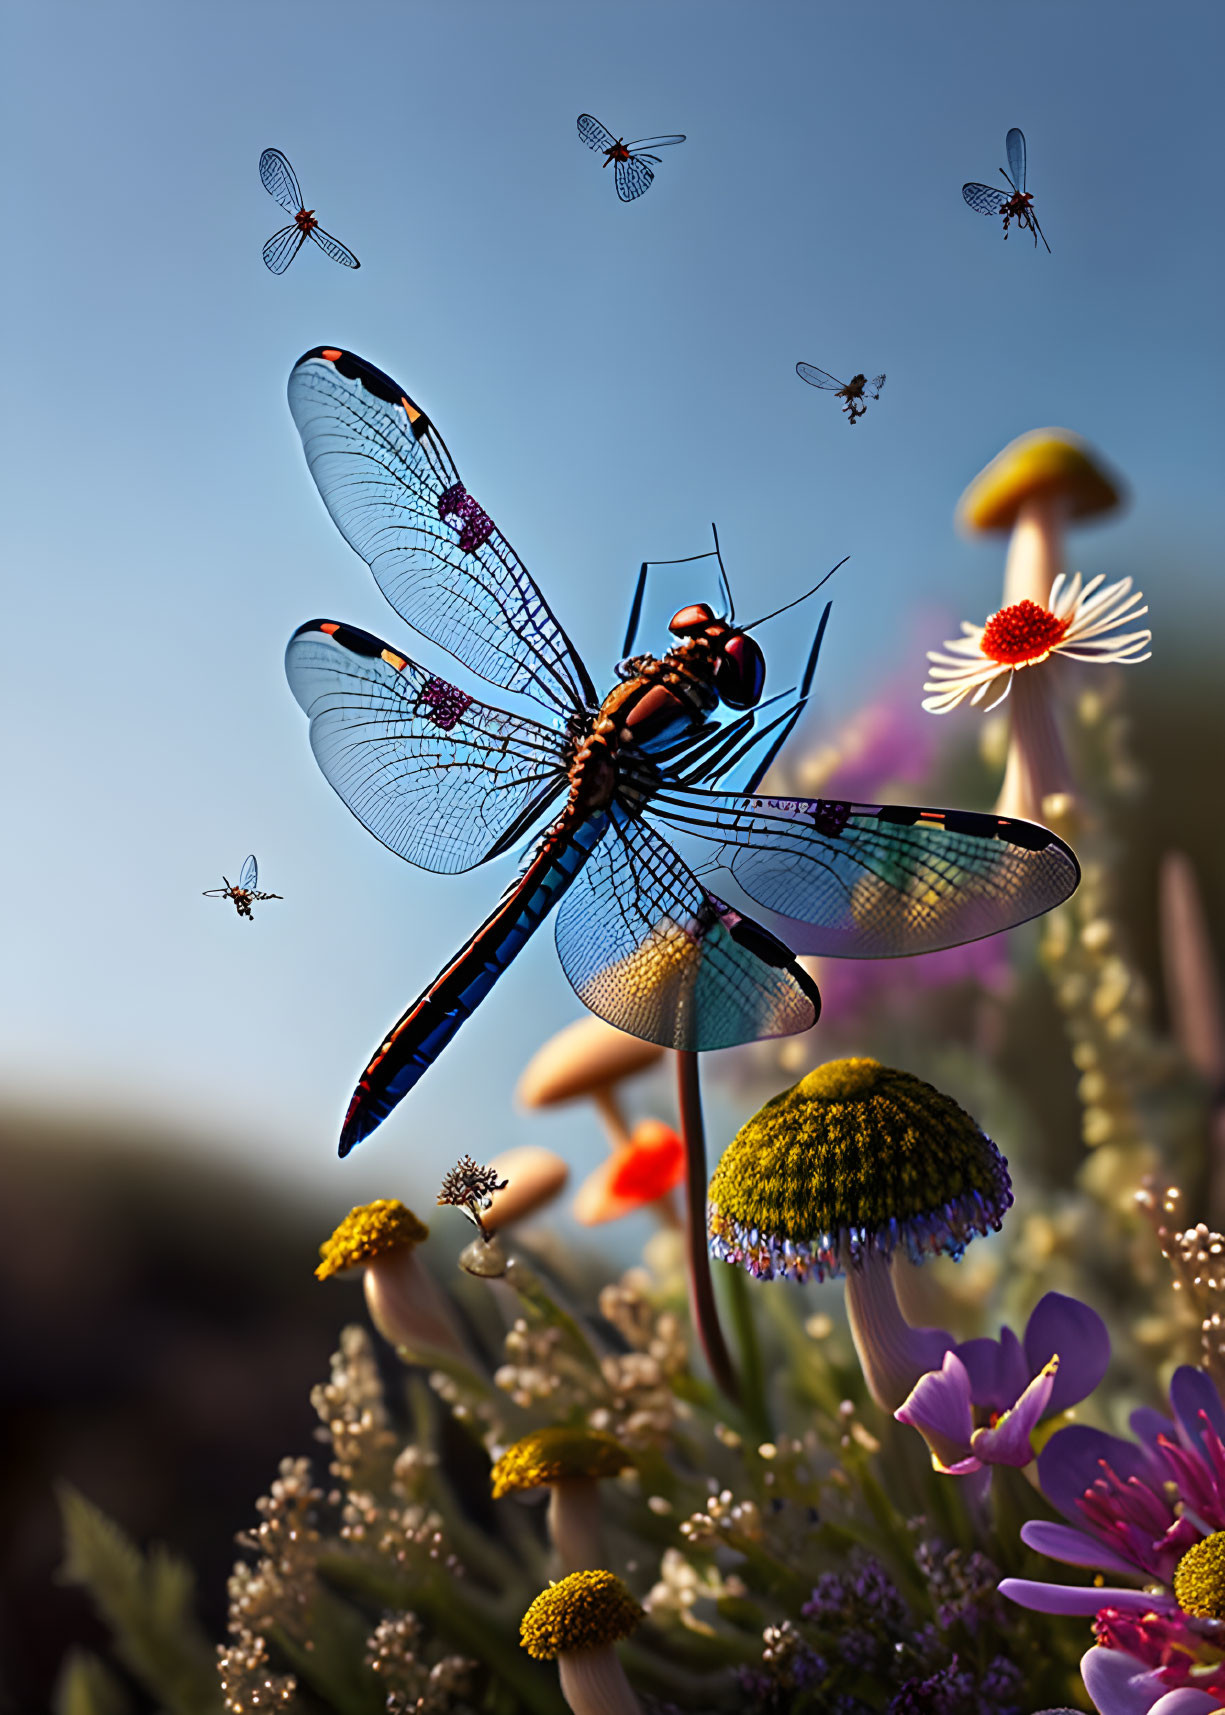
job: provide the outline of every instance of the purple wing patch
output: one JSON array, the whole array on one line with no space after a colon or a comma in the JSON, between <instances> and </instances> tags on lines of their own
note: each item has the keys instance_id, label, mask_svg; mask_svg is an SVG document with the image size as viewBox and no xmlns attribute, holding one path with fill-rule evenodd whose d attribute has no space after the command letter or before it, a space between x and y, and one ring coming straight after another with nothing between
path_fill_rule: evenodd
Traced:
<instances>
[{"instance_id":1,"label":"purple wing patch","mask_svg":"<svg viewBox=\"0 0 1225 1715\"><path fill-rule=\"evenodd\" d=\"M421 691L420 700L428 712L427 716L440 730L448 732L454 729L473 702L473 698L437 676L427 681Z\"/></svg>"},{"instance_id":2,"label":"purple wing patch","mask_svg":"<svg viewBox=\"0 0 1225 1715\"><path fill-rule=\"evenodd\" d=\"M490 537L494 530L494 523L459 481L448 487L440 496L437 503L439 519L444 521L450 516L462 520L458 546L462 552L475 553Z\"/></svg>"},{"instance_id":3,"label":"purple wing patch","mask_svg":"<svg viewBox=\"0 0 1225 1715\"><path fill-rule=\"evenodd\" d=\"M812 815L813 823L818 833L835 838L841 834L849 819L851 812L851 805L846 802L818 800Z\"/></svg>"}]
</instances>

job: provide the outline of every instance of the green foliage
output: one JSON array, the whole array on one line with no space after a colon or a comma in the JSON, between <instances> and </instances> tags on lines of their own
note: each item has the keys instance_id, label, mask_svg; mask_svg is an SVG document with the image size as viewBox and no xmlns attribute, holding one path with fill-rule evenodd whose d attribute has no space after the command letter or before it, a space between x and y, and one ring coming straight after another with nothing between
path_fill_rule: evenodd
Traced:
<instances>
[{"instance_id":1,"label":"green foliage","mask_svg":"<svg viewBox=\"0 0 1225 1715\"><path fill-rule=\"evenodd\" d=\"M190 1568L157 1545L146 1556L113 1522L76 1490L65 1484L58 1490L67 1548L60 1579L86 1588L113 1632L117 1657L172 1715L219 1715L222 1703L218 1686L215 1651L198 1624L192 1606L194 1579ZM117 1688L97 1663L85 1657L77 1668L70 1663L60 1687L62 1715L114 1715L124 1706L104 1699Z\"/></svg>"},{"instance_id":2,"label":"green foliage","mask_svg":"<svg viewBox=\"0 0 1225 1715\"><path fill-rule=\"evenodd\" d=\"M130 1715L131 1705L124 1688L101 1660L88 1651L73 1649L64 1660L54 1694L53 1715Z\"/></svg>"}]
</instances>

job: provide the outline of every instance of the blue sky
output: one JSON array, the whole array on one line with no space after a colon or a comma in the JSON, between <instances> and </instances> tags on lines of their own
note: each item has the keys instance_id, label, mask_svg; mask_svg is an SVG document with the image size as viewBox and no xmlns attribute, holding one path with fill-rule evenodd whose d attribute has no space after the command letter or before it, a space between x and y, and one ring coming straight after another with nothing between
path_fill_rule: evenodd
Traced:
<instances>
[{"instance_id":1,"label":"blue sky","mask_svg":"<svg viewBox=\"0 0 1225 1715\"><path fill-rule=\"evenodd\" d=\"M743 612L784 602L842 556L816 720L832 723L884 683L920 688L917 614L981 617L998 603L999 550L955 537L951 510L965 482L1015 433L1056 422L1089 436L1133 484L1128 515L1076 540L1075 564L1142 575L1155 625L1220 624L1221 468L1220 6L855 0L850 4L550 3L75 5L30 0L8 14L14 78L6 117L9 407L4 414L6 906L0 1089L28 1100L132 1106L175 1117L343 1199L426 1183L458 1145L480 1154L532 1136L584 1155L588 1123L524 1121L508 1098L525 1056L579 1010L544 932L395 1118L346 1164L333 1154L339 1115L378 1035L460 944L508 880L514 865L449 880L412 871L363 832L317 773L280 661L299 622L323 614L362 624L450 671L390 610L317 501L284 400L291 363L316 343L347 345L393 373L435 417L469 485L523 555L600 682L608 680L639 560L700 552L715 517ZM270 143L287 152L318 215L363 261L353 275L308 247L281 280L264 270L259 248L284 217L259 184L257 156ZM964 208L963 179L996 179L1011 124L1023 127L1050 258ZM628 137L683 130L642 201L625 207L574 129L584 109ZM886 393L851 433L833 402L794 377L800 357L838 373L887 371ZM247 925L199 894L256 849L266 884L287 897ZM808 638L790 619L764 633L775 689L797 672ZM644 643L658 645L671 608L710 594L697 567L649 605Z\"/></svg>"}]
</instances>

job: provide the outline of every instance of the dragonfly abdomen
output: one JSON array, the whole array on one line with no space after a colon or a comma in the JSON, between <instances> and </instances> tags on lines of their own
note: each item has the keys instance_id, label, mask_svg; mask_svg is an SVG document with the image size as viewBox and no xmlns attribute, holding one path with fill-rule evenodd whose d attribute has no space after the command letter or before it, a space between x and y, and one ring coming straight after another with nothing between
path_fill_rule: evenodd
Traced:
<instances>
[{"instance_id":1,"label":"dragonfly abdomen","mask_svg":"<svg viewBox=\"0 0 1225 1715\"><path fill-rule=\"evenodd\" d=\"M339 1152L342 1157L371 1133L425 1073L572 884L605 832L609 818L606 811L575 813L567 810L547 834L524 872L461 950L397 1021L363 1074L351 1100L342 1129Z\"/></svg>"}]
</instances>

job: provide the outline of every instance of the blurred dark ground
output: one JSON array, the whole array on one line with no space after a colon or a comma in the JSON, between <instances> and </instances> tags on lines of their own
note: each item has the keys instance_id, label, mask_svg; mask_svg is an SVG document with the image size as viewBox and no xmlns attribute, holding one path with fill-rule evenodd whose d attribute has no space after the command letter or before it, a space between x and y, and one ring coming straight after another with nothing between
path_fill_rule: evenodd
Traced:
<instances>
[{"instance_id":1,"label":"blurred dark ground","mask_svg":"<svg viewBox=\"0 0 1225 1715\"><path fill-rule=\"evenodd\" d=\"M312 1384L325 1378L339 1322L359 1309L323 1292L311 1273L329 1217L262 1191L258 1181L208 1164L200 1140L114 1119L56 1119L52 1113L0 1111L0 1709L24 1712L47 1708L59 1663L73 1641L105 1651L106 1637L82 1591L53 1582L62 1547L53 1484L66 1478L141 1543L162 1539L196 1568L200 1610L212 1636L224 1636L226 1576L235 1557L233 1535L253 1521L253 1500L266 1490L282 1455L312 1451L314 1417L307 1397Z\"/></svg>"},{"instance_id":2,"label":"blurred dark ground","mask_svg":"<svg viewBox=\"0 0 1225 1715\"><path fill-rule=\"evenodd\" d=\"M234 1533L248 1526L282 1456L310 1452L314 1444L309 1388L325 1376L338 1329L359 1307L319 1288L312 1275L319 1242L336 1214L266 1192L255 1175L209 1163L206 1139L113 1118L57 1117L50 1102L44 1112L0 1108L0 1678L0 1711L47 1709L59 1662L72 1642L105 1650L106 1638L82 1592L55 1583L61 1538L52 1485L67 1478L141 1543L162 1540L196 1568L200 1612L210 1634L221 1640ZM1175 846L1193 858L1219 955L1225 944L1225 684L1216 637L1174 639L1165 634L1152 667L1126 677L1132 751L1147 784L1117 818L1123 913L1161 1012L1156 896L1161 854ZM1057 1018L1040 988L1006 1054L1014 1070L1041 1058L1069 1074L1027 1081L1048 1137L1076 1136L1075 1086Z\"/></svg>"}]
</instances>

